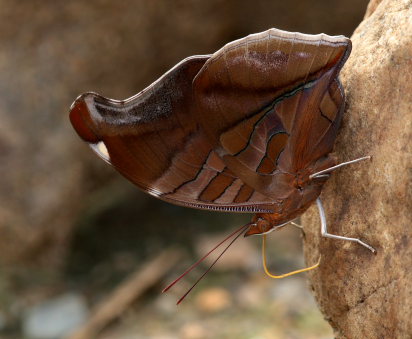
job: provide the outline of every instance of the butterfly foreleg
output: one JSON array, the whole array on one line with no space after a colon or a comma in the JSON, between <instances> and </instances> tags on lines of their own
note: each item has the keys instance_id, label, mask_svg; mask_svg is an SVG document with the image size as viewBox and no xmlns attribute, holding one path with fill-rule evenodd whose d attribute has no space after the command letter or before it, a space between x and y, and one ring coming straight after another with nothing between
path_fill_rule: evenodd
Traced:
<instances>
[{"instance_id":1,"label":"butterfly foreleg","mask_svg":"<svg viewBox=\"0 0 412 339\"><path fill-rule=\"evenodd\" d=\"M302 230L303 232L303 226L294 222L295 221L291 221L290 224Z\"/></svg>"},{"instance_id":2,"label":"butterfly foreleg","mask_svg":"<svg viewBox=\"0 0 412 339\"><path fill-rule=\"evenodd\" d=\"M327 229L327 225L326 218L323 206L321 201L318 197L316 201L318 208L321 221L321 235L324 237L341 240L343 240L355 242L365 247L374 253L377 251L374 248L357 238L353 238L341 236L336 235L328 233Z\"/></svg>"},{"instance_id":3,"label":"butterfly foreleg","mask_svg":"<svg viewBox=\"0 0 412 339\"><path fill-rule=\"evenodd\" d=\"M367 156L341 163L337 165L323 170L312 174L308 177L311 179L323 177L327 177L329 172L330 172L341 167L351 164L361 161L371 159L371 156Z\"/></svg>"}]
</instances>

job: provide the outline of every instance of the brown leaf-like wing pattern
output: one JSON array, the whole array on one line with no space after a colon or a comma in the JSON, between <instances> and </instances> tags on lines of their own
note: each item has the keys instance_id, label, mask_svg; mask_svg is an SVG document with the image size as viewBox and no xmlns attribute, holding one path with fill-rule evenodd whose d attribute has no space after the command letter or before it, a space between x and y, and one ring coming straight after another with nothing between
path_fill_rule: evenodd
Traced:
<instances>
[{"instance_id":1,"label":"brown leaf-like wing pattern","mask_svg":"<svg viewBox=\"0 0 412 339\"><path fill-rule=\"evenodd\" d=\"M263 212L272 211L265 205L271 203L270 199L260 194L237 178L225 165L217 154L194 118L192 99L192 80L209 56L202 56L187 59L168 72L164 77L136 96L122 102L107 99L93 93L87 93L79 97L72 106L70 116L72 123L81 137L92 146L93 150L139 187L152 195L176 204L197 208L242 212ZM247 202L252 196L261 203L253 205Z\"/></svg>"},{"instance_id":2,"label":"brown leaf-like wing pattern","mask_svg":"<svg viewBox=\"0 0 412 339\"><path fill-rule=\"evenodd\" d=\"M296 173L331 151L342 111L343 95L337 76L350 51L350 41L343 37L315 36L271 30L230 43L211 56L198 56L185 59L153 84L132 98L122 101L109 100L93 93L84 94L76 100L71 109L70 118L77 132L104 159L135 184L152 195L176 204L197 208L238 212L275 212L291 189L289 181L279 172Z\"/></svg>"},{"instance_id":3,"label":"brown leaf-like wing pattern","mask_svg":"<svg viewBox=\"0 0 412 339\"><path fill-rule=\"evenodd\" d=\"M210 140L218 141L216 150L234 173L238 174L241 179L262 193L273 198L281 197L282 185L277 183L279 174L276 168L288 173L296 173L331 151L341 117L341 109L344 97L337 79L338 72L350 53L350 41L344 37L331 37L323 34L312 36L299 33L291 33L273 29L230 43L214 54L205 64L194 80L195 96L199 106L198 117ZM276 187L281 188L278 193Z\"/></svg>"}]
</instances>

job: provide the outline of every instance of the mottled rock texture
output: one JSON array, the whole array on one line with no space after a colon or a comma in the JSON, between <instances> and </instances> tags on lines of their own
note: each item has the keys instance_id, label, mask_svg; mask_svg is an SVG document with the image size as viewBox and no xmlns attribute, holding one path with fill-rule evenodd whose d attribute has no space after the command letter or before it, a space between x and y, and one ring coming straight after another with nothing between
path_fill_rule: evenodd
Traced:
<instances>
[{"instance_id":1,"label":"mottled rock texture","mask_svg":"<svg viewBox=\"0 0 412 339\"><path fill-rule=\"evenodd\" d=\"M308 262L313 263L322 255L321 267L310 274L310 281L319 304L324 314L336 332L337 338L411 338L412 330L412 126L412 0L385 0L381 2L375 1L369 8L365 19L352 35L353 51L342 72L342 79L347 95L347 105L342 126L335 149L340 160L344 161L371 154L372 160L346 167L334 173L322 194L331 233L360 238L378 249L376 255L357 244L330 239L320 238L319 221L316 208L312 207L303 219L306 231L305 252Z\"/></svg>"}]
</instances>

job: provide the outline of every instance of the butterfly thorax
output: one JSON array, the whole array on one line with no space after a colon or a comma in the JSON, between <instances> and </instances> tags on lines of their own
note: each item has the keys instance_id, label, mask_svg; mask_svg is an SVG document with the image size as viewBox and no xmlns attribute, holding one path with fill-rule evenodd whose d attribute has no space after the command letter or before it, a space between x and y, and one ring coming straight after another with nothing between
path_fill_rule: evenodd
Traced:
<instances>
[{"instance_id":1,"label":"butterfly thorax","mask_svg":"<svg viewBox=\"0 0 412 339\"><path fill-rule=\"evenodd\" d=\"M320 179L315 179L317 182L299 189L295 190L286 198L281 201L278 205L279 212L271 213L257 213L252 219L252 223L249 229L244 236L263 234L270 232L283 226L303 214L316 199L320 195L323 184L326 180L325 178Z\"/></svg>"},{"instance_id":2,"label":"butterfly thorax","mask_svg":"<svg viewBox=\"0 0 412 339\"><path fill-rule=\"evenodd\" d=\"M268 233L281 227L303 214L318 197L320 194L323 186L329 177L325 176L310 179L310 175L317 172L335 165L336 161L334 155L328 155L314 164L295 174L291 191L286 197L276 202L276 212L272 213L258 213L253 217L250 228L244 236L263 234Z\"/></svg>"}]
</instances>

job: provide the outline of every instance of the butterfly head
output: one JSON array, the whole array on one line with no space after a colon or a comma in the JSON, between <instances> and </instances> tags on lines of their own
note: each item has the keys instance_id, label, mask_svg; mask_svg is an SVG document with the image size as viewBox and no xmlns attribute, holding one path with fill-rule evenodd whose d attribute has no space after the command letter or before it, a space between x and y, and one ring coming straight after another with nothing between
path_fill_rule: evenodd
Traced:
<instances>
[{"instance_id":1,"label":"butterfly head","mask_svg":"<svg viewBox=\"0 0 412 339\"><path fill-rule=\"evenodd\" d=\"M270 233L287 224L289 222L284 222L276 223L274 220L275 215L277 215L277 213L273 213L275 214L257 214L249 225L250 225L248 229L245 233L244 235L245 237L253 235L261 235Z\"/></svg>"}]
</instances>

